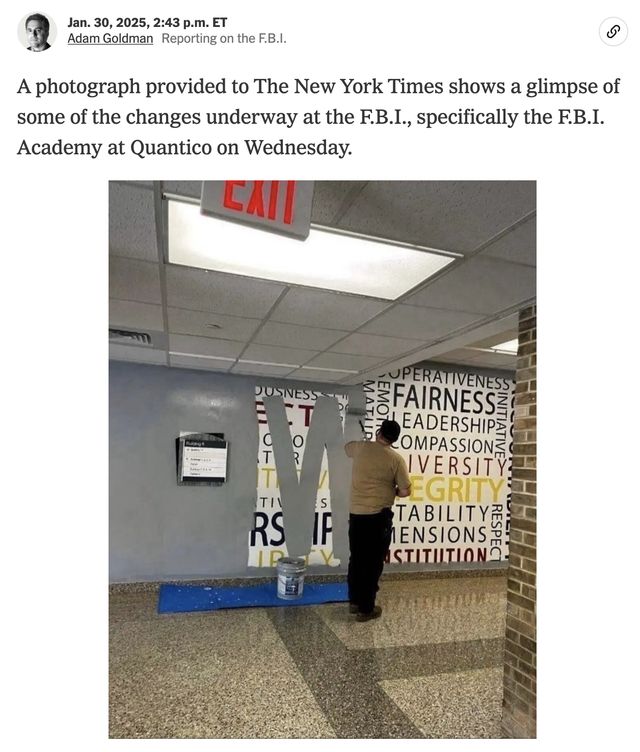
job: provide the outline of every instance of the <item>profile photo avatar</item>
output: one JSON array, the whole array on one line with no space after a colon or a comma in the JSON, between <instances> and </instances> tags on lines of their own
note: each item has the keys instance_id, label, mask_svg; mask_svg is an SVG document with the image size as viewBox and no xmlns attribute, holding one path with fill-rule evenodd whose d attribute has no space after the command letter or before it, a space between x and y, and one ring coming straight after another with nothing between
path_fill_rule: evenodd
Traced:
<instances>
[{"instance_id":1,"label":"profile photo avatar","mask_svg":"<svg viewBox=\"0 0 640 752\"><path fill-rule=\"evenodd\" d=\"M34 13L27 17L25 24L25 28L28 45L27 50L37 52L48 50L51 46L48 41L50 30L50 26L49 19L41 13Z\"/></svg>"}]
</instances>

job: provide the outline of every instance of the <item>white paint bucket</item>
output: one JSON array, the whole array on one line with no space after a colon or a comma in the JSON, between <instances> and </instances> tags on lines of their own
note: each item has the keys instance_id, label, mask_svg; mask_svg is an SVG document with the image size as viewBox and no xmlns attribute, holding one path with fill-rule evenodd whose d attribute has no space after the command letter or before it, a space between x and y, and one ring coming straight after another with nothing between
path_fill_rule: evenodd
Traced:
<instances>
[{"instance_id":1,"label":"white paint bucket","mask_svg":"<svg viewBox=\"0 0 640 752\"><path fill-rule=\"evenodd\" d=\"M277 566L277 596L282 599L293 600L300 598L302 596L304 581L304 576L306 569L304 558L284 558L278 559Z\"/></svg>"}]
</instances>

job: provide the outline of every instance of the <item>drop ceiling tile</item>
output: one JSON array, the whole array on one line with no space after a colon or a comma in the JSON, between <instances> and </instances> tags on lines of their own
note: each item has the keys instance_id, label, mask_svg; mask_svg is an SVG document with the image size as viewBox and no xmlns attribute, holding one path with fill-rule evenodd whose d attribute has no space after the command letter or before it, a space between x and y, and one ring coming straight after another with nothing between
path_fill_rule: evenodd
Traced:
<instances>
[{"instance_id":1,"label":"drop ceiling tile","mask_svg":"<svg viewBox=\"0 0 640 752\"><path fill-rule=\"evenodd\" d=\"M348 334L348 332L291 325L272 321L268 321L257 334L254 341L263 344L279 345L285 342L289 347L310 348L317 350L324 350Z\"/></svg>"},{"instance_id":2,"label":"drop ceiling tile","mask_svg":"<svg viewBox=\"0 0 640 752\"><path fill-rule=\"evenodd\" d=\"M421 308L414 306L400 304L383 313L373 321L365 325L360 331L364 333L381 334L391 336L399 334L406 338L413 338L426 342L433 340L470 324L482 318L482 314L477 314L433 308Z\"/></svg>"},{"instance_id":3,"label":"drop ceiling tile","mask_svg":"<svg viewBox=\"0 0 640 752\"><path fill-rule=\"evenodd\" d=\"M115 360L166 365L166 353L162 350L156 350L149 348L131 346L116 344L109 344L109 358Z\"/></svg>"},{"instance_id":4,"label":"drop ceiling tile","mask_svg":"<svg viewBox=\"0 0 640 752\"><path fill-rule=\"evenodd\" d=\"M519 332L517 328L506 330L499 334L470 343L470 346L482 348L483 347L489 347L518 339ZM517 325L517 315L516 318L516 327Z\"/></svg>"},{"instance_id":5,"label":"drop ceiling tile","mask_svg":"<svg viewBox=\"0 0 640 752\"><path fill-rule=\"evenodd\" d=\"M489 257L536 267L536 219L534 217L508 232L481 252L481 257Z\"/></svg>"},{"instance_id":6,"label":"drop ceiling tile","mask_svg":"<svg viewBox=\"0 0 640 752\"><path fill-rule=\"evenodd\" d=\"M258 361L263 362L295 366L306 364L309 359L318 354L316 351L256 344L250 344L242 355L242 360Z\"/></svg>"},{"instance_id":7,"label":"drop ceiling tile","mask_svg":"<svg viewBox=\"0 0 640 752\"><path fill-rule=\"evenodd\" d=\"M363 355L392 357L417 349L421 343L416 340L407 339L366 334L355 333L351 335L337 344L332 348L332 352Z\"/></svg>"},{"instance_id":8,"label":"drop ceiling tile","mask_svg":"<svg viewBox=\"0 0 640 752\"><path fill-rule=\"evenodd\" d=\"M314 366L318 368L334 368L339 370L354 371L358 371L366 369L379 363L383 362L386 358L382 357L371 357L360 355L351 355L332 352L327 352L319 355L306 364L308 366Z\"/></svg>"},{"instance_id":9,"label":"drop ceiling tile","mask_svg":"<svg viewBox=\"0 0 640 752\"><path fill-rule=\"evenodd\" d=\"M515 371L517 359L516 356L486 353L481 353L471 361L474 366L480 366L488 368L511 368Z\"/></svg>"},{"instance_id":10,"label":"drop ceiling tile","mask_svg":"<svg viewBox=\"0 0 640 752\"><path fill-rule=\"evenodd\" d=\"M366 185L364 181L315 181L312 215L312 222L323 225L335 226L336 219L340 218Z\"/></svg>"},{"instance_id":11,"label":"drop ceiling tile","mask_svg":"<svg viewBox=\"0 0 640 752\"><path fill-rule=\"evenodd\" d=\"M109 254L157 262L159 258L157 250L153 192L133 184L129 185L113 182L109 183Z\"/></svg>"},{"instance_id":12,"label":"drop ceiling tile","mask_svg":"<svg viewBox=\"0 0 640 752\"><path fill-rule=\"evenodd\" d=\"M439 364L451 364L457 366L463 365L467 365L472 366L471 362L464 359L458 359L452 358L448 355L436 356L438 357L431 358L431 362Z\"/></svg>"},{"instance_id":13,"label":"drop ceiling tile","mask_svg":"<svg viewBox=\"0 0 640 752\"><path fill-rule=\"evenodd\" d=\"M277 376L285 376L293 370L290 366L281 366L258 363L248 363L240 361L232 368L231 372L235 374L254 375Z\"/></svg>"},{"instance_id":14,"label":"drop ceiling tile","mask_svg":"<svg viewBox=\"0 0 640 752\"><path fill-rule=\"evenodd\" d=\"M260 323L260 319L254 319L203 312L177 308L168 308L169 331L176 334L198 335L204 337L212 337L218 339L227 339L242 342L248 342Z\"/></svg>"},{"instance_id":15,"label":"drop ceiling tile","mask_svg":"<svg viewBox=\"0 0 640 752\"><path fill-rule=\"evenodd\" d=\"M167 279L167 304L172 307L234 315L252 318L262 318L267 314L285 288L284 285L234 276L211 271L187 269L169 265L166 269Z\"/></svg>"},{"instance_id":16,"label":"drop ceiling tile","mask_svg":"<svg viewBox=\"0 0 640 752\"><path fill-rule=\"evenodd\" d=\"M170 193L200 199L201 195L201 191L202 181L163 181L163 189L164 193Z\"/></svg>"},{"instance_id":17,"label":"drop ceiling tile","mask_svg":"<svg viewBox=\"0 0 640 752\"><path fill-rule=\"evenodd\" d=\"M116 180L110 182L114 184L119 184L127 186L134 187L142 188L148 190L153 190L154 185L154 181L143 181L145 180L127 181Z\"/></svg>"},{"instance_id":18,"label":"drop ceiling tile","mask_svg":"<svg viewBox=\"0 0 640 752\"><path fill-rule=\"evenodd\" d=\"M176 334L169 334L169 348L172 353L187 354L220 357L227 357L234 358L238 357L245 346L244 343L227 340L202 337L188 336Z\"/></svg>"},{"instance_id":19,"label":"drop ceiling tile","mask_svg":"<svg viewBox=\"0 0 640 752\"><path fill-rule=\"evenodd\" d=\"M277 305L270 317L272 321L331 329L350 331L357 328L388 306L388 302L324 291L318 291L305 288L291 288Z\"/></svg>"},{"instance_id":20,"label":"drop ceiling tile","mask_svg":"<svg viewBox=\"0 0 640 752\"><path fill-rule=\"evenodd\" d=\"M200 370L223 371L229 371L235 360L227 360L219 358L199 357L195 356L177 355L170 355L170 364L172 367L191 368Z\"/></svg>"},{"instance_id":21,"label":"drop ceiling tile","mask_svg":"<svg viewBox=\"0 0 640 752\"><path fill-rule=\"evenodd\" d=\"M473 346L470 346L460 351L465 353L465 360L470 362L472 361L481 360L487 357L492 355L492 353L488 353L485 351L477 349Z\"/></svg>"},{"instance_id":22,"label":"drop ceiling tile","mask_svg":"<svg viewBox=\"0 0 640 752\"><path fill-rule=\"evenodd\" d=\"M535 181L371 181L366 187L340 223L340 227L353 231L410 242L445 250L469 253L535 209L536 203Z\"/></svg>"},{"instance_id":23,"label":"drop ceiling tile","mask_svg":"<svg viewBox=\"0 0 640 752\"><path fill-rule=\"evenodd\" d=\"M478 351L462 349L458 349L430 358L430 359L435 361L456 362L466 363L471 361L477 354Z\"/></svg>"},{"instance_id":24,"label":"drop ceiling tile","mask_svg":"<svg viewBox=\"0 0 640 752\"><path fill-rule=\"evenodd\" d=\"M350 375L348 372L330 371L314 369L297 369L289 374L288 378L293 379L333 383L337 382Z\"/></svg>"},{"instance_id":25,"label":"drop ceiling tile","mask_svg":"<svg viewBox=\"0 0 640 752\"><path fill-rule=\"evenodd\" d=\"M109 298L147 303L161 304L162 300L159 271L159 264L111 256L109 260Z\"/></svg>"},{"instance_id":26,"label":"drop ceiling tile","mask_svg":"<svg viewBox=\"0 0 640 752\"><path fill-rule=\"evenodd\" d=\"M151 330L160 331L164 329L162 311L162 307L158 305L118 300L109 300L109 325L112 327L121 327L139 330Z\"/></svg>"},{"instance_id":27,"label":"drop ceiling tile","mask_svg":"<svg viewBox=\"0 0 640 752\"><path fill-rule=\"evenodd\" d=\"M517 333L519 328L519 313L517 312L498 320L503 332L509 333L513 331L516 334L513 336L517 337Z\"/></svg>"},{"instance_id":28,"label":"drop ceiling tile","mask_svg":"<svg viewBox=\"0 0 640 752\"><path fill-rule=\"evenodd\" d=\"M535 297L536 291L536 268L532 267L476 256L453 268L421 290L405 299L403 303L412 305L490 314L494 314Z\"/></svg>"}]
</instances>

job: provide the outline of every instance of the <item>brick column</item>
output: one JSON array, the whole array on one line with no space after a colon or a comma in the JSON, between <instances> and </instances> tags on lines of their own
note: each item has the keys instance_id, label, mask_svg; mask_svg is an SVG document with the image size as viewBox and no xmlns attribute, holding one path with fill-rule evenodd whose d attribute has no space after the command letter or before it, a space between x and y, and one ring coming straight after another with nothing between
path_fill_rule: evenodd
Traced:
<instances>
[{"instance_id":1,"label":"brick column","mask_svg":"<svg viewBox=\"0 0 640 752\"><path fill-rule=\"evenodd\" d=\"M519 343L516 376L510 536L504 669L502 732L506 738L536 738L536 413L536 307L521 310L519 317Z\"/></svg>"}]
</instances>

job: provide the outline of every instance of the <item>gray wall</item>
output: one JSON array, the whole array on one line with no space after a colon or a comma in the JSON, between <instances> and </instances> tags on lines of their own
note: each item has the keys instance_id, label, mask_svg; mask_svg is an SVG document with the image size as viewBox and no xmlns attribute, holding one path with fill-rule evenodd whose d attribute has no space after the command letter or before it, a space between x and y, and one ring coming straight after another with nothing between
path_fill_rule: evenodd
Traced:
<instances>
[{"instance_id":1,"label":"gray wall","mask_svg":"<svg viewBox=\"0 0 640 752\"><path fill-rule=\"evenodd\" d=\"M110 581L115 582L273 575L272 569L247 568L248 535L253 523L256 501L256 468L258 445L258 429L254 392L257 378L111 361L110 366ZM227 483L218 487L177 486L176 478L175 441L181 431L222 432L229 443ZM334 514L334 547L337 556L346 566L348 546L346 526L349 464L332 481L332 506ZM305 382L286 382L261 378L258 383L334 393L336 386ZM337 391L348 394L352 404L363 400L361 387L339 387ZM358 419L349 416L347 431L349 435Z\"/></svg>"}]
</instances>

